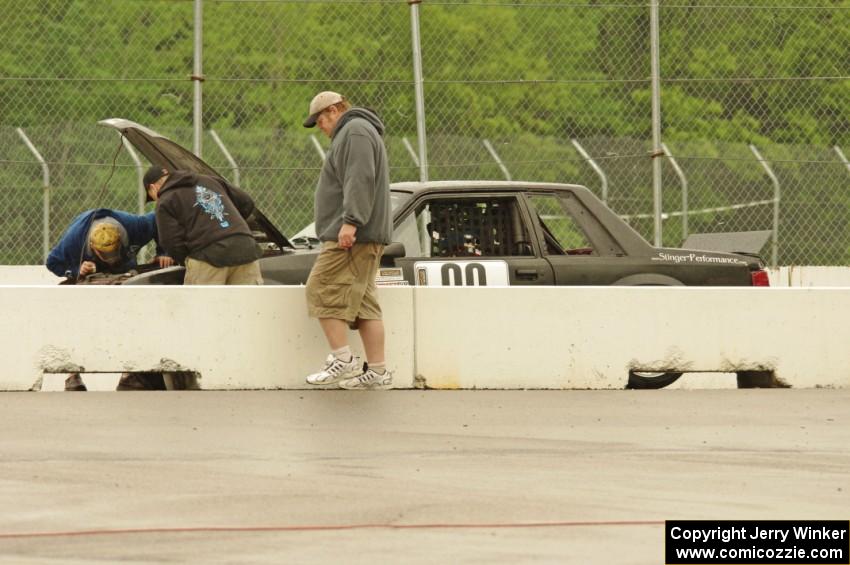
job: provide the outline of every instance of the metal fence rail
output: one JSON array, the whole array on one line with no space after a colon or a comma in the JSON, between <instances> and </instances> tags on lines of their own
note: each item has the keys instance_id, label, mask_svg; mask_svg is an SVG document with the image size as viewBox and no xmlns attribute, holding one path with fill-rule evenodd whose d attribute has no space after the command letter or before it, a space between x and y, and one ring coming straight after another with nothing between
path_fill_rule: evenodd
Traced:
<instances>
[{"instance_id":1,"label":"metal fence rail","mask_svg":"<svg viewBox=\"0 0 850 565\"><path fill-rule=\"evenodd\" d=\"M95 127L97 120L119 116L143 123L201 154L212 166L247 189L283 233L295 233L312 219L312 195L328 140L300 127L310 98L321 89L339 90L358 105L374 108L385 119L392 180L501 178L577 183L589 186L649 240L677 247L688 233L771 229L776 237L764 256L779 264L843 265L850 262L850 169L845 156L850 146L850 4L845 0L645 0L641 3L594 3L578 0L528 2L447 0L82 0L69 2L8 1L0 26L7 48L0 60L0 186L3 193L0 238L0 264L38 264L78 212L100 206L139 211L138 164L113 132Z\"/></svg>"}]
</instances>

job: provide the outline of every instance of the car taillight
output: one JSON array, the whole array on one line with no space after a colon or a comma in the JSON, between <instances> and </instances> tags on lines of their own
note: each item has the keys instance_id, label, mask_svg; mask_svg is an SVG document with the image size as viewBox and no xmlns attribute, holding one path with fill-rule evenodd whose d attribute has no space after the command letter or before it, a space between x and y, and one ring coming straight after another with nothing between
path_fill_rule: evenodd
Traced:
<instances>
[{"instance_id":1,"label":"car taillight","mask_svg":"<svg viewBox=\"0 0 850 565\"><path fill-rule=\"evenodd\" d=\"M768 272L763 269L752 271L751 274L752 286L757 286L766 287L770 286Z\"/></svg>"}]
</instances>

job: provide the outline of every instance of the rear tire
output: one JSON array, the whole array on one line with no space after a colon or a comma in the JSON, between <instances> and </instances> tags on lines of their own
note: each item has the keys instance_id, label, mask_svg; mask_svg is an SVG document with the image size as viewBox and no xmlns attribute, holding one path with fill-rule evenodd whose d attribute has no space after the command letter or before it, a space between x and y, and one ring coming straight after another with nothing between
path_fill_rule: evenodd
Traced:
<instances>
[{"instance_id":1,"label":"rear tire","mask_svg":"<svg viewBox=\"0 0 850 565\"><path fill-rule=\"evenodd\" d=\"M641 390L660 389L670 385L682 376L683 372L652 372L632 371L630 369L626 389L637 389Z\"/></svg>"}]
</instances>

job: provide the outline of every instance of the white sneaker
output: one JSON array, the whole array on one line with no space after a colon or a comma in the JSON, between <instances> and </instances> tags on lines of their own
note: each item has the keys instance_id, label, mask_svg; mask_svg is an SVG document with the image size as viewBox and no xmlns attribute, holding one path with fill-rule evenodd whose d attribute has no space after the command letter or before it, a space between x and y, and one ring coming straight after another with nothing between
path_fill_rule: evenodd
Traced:
<instances>
[{"instance_id":1,"label":"white sneaker","mask_svg":"<svg viewBox=\"0 0 850 565\"><path fill-rule=\"evenodd\" d=\"M379 374L368 368L364 373L356 377L340 382L339 386L344 389L351 390L382 390L390 388L392 384L392 374L389 370L383 374Z\"/></svg>"},{"instance_id":2,"label":"white sneaker","mask_svg":"<svg viewBox=\"0 0 850 565\"><path fill-rule=\"evenodd\" d=\"M352 355L352 359L348 362L341 361L330 354L326 360L324 368L320 371L306 377L306 383L313 385L326 385L333 384L345 379L348 379L361 373L362 369L362 365L360 359L356 356Z\"/></svg>"}]
</instances>

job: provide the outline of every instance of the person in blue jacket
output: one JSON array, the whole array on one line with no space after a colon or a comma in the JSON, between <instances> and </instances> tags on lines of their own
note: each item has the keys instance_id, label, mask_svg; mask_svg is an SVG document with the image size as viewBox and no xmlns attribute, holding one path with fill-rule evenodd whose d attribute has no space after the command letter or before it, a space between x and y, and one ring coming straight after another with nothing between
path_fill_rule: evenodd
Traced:
<instances>
[{"instance_id":1,"label":"person in blue jacket","mask_svg":"<svg viewBox=\"0 0 850 565\"><path fill-rule=\"evenodd\" d=\"M73 279L80 279L96 272L119 274L124 273L136 267L136 256L139 250L151 241L157 241L157 255L154 260L162 267L174 265L173 259L163 253L159 243L154 213L136 215L122 211L101 208L84 212L76 217L46 259L46 267L55 274ZM150 375L123 373L116 390L143 390L151 388ZM65 391L86 391L87 389L78 372L66 377Z\"/></svg>"},{"instance_id":2,"label":"person in blue jacket","mask_svg":"<svg viewBox=\"0 0 850 565\"><path fill-rule=\"evenodd\" d=\"M54 274L75 279L82 278L95 272L124 273L136 267L136 253L153 239L157 244L155 261L162 267L174 265L173 259L165 255L159 243L154 212L143 215L137 215L118 210L101 208L83 212L74 219L57 244L48 255L45 266Z\"/></svg>"}]
</instances>

